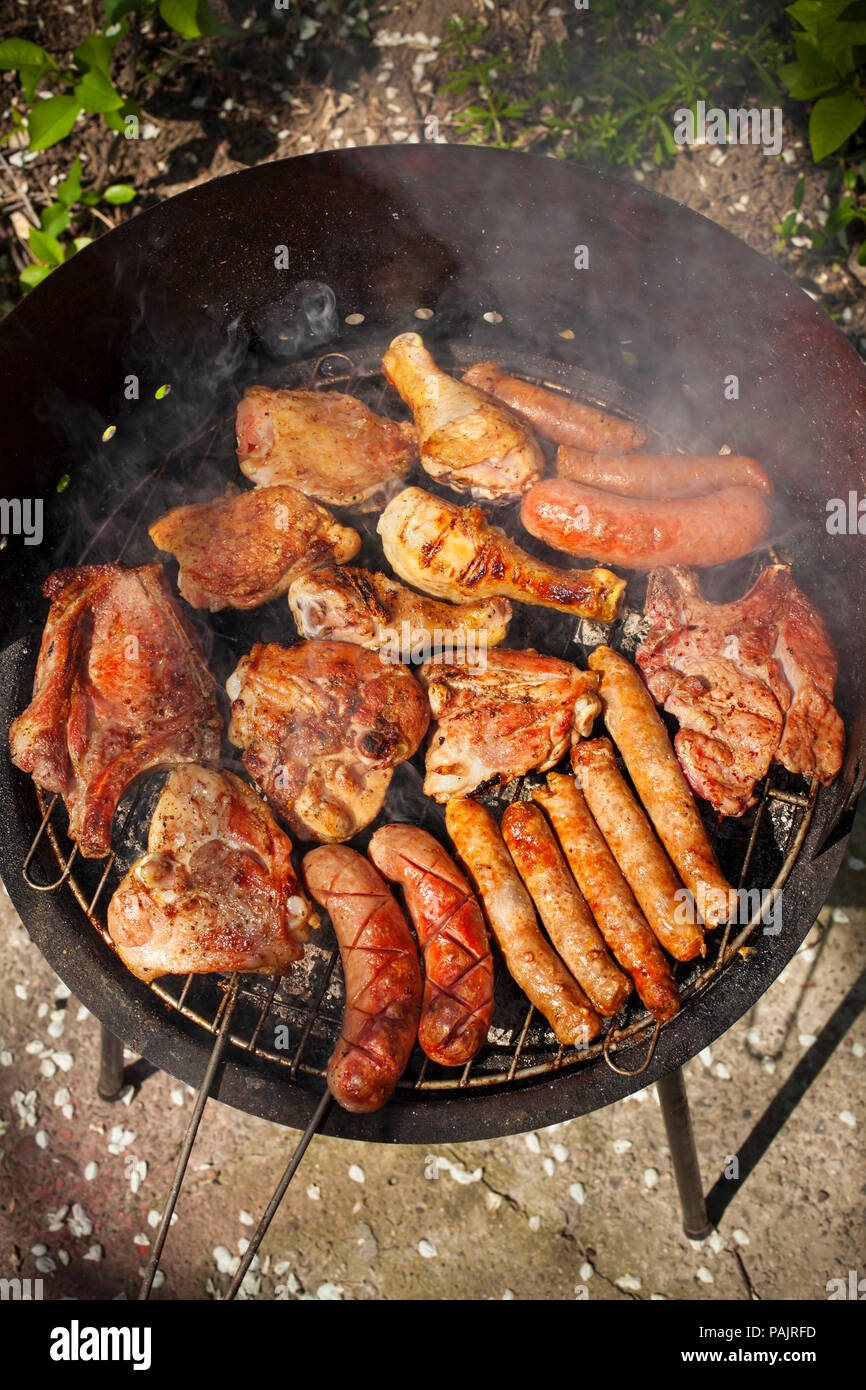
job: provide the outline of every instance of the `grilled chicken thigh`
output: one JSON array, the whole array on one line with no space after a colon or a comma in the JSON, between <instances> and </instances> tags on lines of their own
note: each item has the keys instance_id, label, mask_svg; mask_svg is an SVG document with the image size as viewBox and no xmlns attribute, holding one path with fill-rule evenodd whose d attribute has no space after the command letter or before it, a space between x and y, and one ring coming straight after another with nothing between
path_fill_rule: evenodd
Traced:
<instances>
[{"instance_id":1,"label":"grilled chicken thigh","mask_svg":"<svg viewBox=\"0 0 866 1390\"><path fill-rule=\"evenodd\" d=\"M276 390L260 386L248 389L237 410L238 455L241 471L258 486L287 484L330 506L354 506L361 511L376 510L394 491L417 457L416 433L411 423L390 421L374 414L358 398L333 391L301 390Z\"/></svg>"},{"instance_id":2,"label":"grilled chicken thigh","mask_svg":"<svg viewBox=\"0 0 866 1390\"><path fill-rule=\"evenodd\" d=\"M736 602L720 605L704 600L696 574L684 568L660 568L651 574L645 611L652 624L636 656L653 697L681 722L674 744L685 774L696 793L710 801L724 815L739 815L755 802L754 787L775 759L789 770L830 783L840 769L844 751L844 726L833 705L837 661L830 636L816 607L794 583L788 566L768 566L745 596Z\"/></svg>"},{"instance_id":3,"label":"grilled chicken thigh","mask_svg":"<svg viewBox=\"0 0 866 1390\"><path fill-rule=\"evenodd\" d=\"M431 477L477 499L505 502L516 498L543 475L545 462L541 449L527 425L511 411L439 369L417 333L403 333L393 340L382 361L386 376L412 410L419 437L422 465Z\"/></svg>"},{"instance_id":4,"label":"grilled chicken thigh","mask_svg":"<svg viewBox=\"0 0 866 1390\"><path fill-rule=\"evenodd\" d=\"M427 688L434 725L426 756L425 793L440 802L478 792L506 782L533 769L544 771L554 766L572 745L589 733L602 705L597 694L598 677L569 663L532 651L494 650L482 667L437 659L424 663L418 677Z\"/></svg>"},{"instance_id":5,"label":"grilled chicken thigh","mask_svg":"<svg viewBox=\"0 0 866 1390\"><path fill-rule=\"evenodd\" d=\"M99 858L109 853L113 815L124 790L138 775L161 766L217 759L221 744L221 723L214 684L195 636L181 616L159 565L127 570L114 564L59 570L47 579L43 592L51 601L37 665L32 703L10 727L11 761L30 774L39 786L63 796L69 815L69 832L86 858Z\"/></svg>"},{"instance_id":6,"label":"grilled chicken thigh","mask_svg":"<svg viewBox=\"0 0 866 1390\"><path fill-rule=\"evenodd\" d=\"M309 927L319 920L298 884L290 859L292 844L253 789L232 774L188 764L172 772L158 802L149 832L147 853L132 866L110 901L107 918L108 930L122 960L137 978L147 981L168 973L238 971L283 975L302 954Z\"/></svg>"},{"instance_id":7,"label":"grilled chicken thigh","mask_svg":"<svg viewBox=\"0 0 866 1390\"><path fill-rule=\"evenodd\" d=\"M507 600L498 598L459 606L439 602L417 594L383 574L349 566L330 565L293 580L287 598L300 634L305 637L353 642L368 649L396 648L407 661L413 648L422 647L429 656L433 646L472 650L495 646L504 639L512 610Z\"/></svg>"},{"instance_id":8,"label":"grilled chicken thigh","mask_svg":"<svg viewBox=\"0 0 866 1390\"><path fill-rule=\"evenodd\" d=\"M275 809L302 840L346 841L371 821L381 809L396 763L413 756L429 724L429 708L422 688L403 666L384 662L376 655L350 643L310 641L288 648L258 644L241 661L226 684L233 705L229 739L244 750L243 762Z\"/></svg>"},{"instance_id":9,"label":"grilled chicken thigh","mask_svg":"<svg viewBox=\"0 0 866 1390\"><path fill-rule=\"evenodd\" d=\"M248 491L232 498L176 508L152 525L149 533L156 547L174 554L180 564L178 591L194 607L218 611L224 608L250 609L284 594L295 577L331 560L341 564L356 556L362 542L356 530L339 525L327 511L293 487L280 485Z\"/></svg>"},{"instance_id":10,"label":"grilled chicken thigh","mask_svg":"<svg viewBox=\"0 0 866 1390\"><path fill-rule=\"evenodd\" d=\"M615 619L626 582L605 568L563 570L537 560L511 541L500 528L489 525L481 508L460 508L414 486L399 493L383 511L377 527L386 557L400 578L431 595L461 604L497 595L609 623Z\"/></svg>"}]
</instances>

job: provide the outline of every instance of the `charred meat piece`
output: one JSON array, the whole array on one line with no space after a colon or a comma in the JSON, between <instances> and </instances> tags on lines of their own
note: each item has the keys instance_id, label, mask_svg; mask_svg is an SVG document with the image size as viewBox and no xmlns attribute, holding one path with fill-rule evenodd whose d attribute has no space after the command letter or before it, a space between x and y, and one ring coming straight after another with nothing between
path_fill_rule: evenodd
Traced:
<instances>
[{"instance_id":1,"label":"charred meat piece","mask_svg":"<svg viewBox=\"0 0 866 1390\"><path fill-rule=\"evenodd\" d=\"M356 530L339 525L328 511L291 486L272 486L246 492L232 498L176 508L158 520L148 531L156 547L173 554L179 563L178 591L194 607L218 611L224 608L251 609L284 594L294 578L330 561L341 564L356 556L362 542Z\"/></svg>"},{"instance_id":2,"label":"charred meat piece","mask_svg":"<svg viewBox=\"0 0 866 1390\"><path fill-rule=\"evenodd\" d=\"M496 650L482 663L431 660L420 667L419 678L426 687L435 724L427 751L424 793L441 802L502 784L533 769L544 771L554 766L578 739L587 735L602 707L597 694L597 677L566 662L529 651Z\"/></svg>"},{"instance_id":3,"label":"charred meat piece","mask_svg":"<svg viewBox=\"0 0 866 1390\"><path fill-rule=\"evenodd\" d=\"M415 593L383 574L359 568L330 565L293 580L287 598L300 635L309 638L349 641L371 650L389 648L408 660L413 648L420 646L428 656L435 646L472 650L495 646L504 639L512 611L508 600L499 598L457 606L436 601Z\"/></svg>"},{"instance_id":4,"label":"charred meat piece","mask_svg":"<svg viewBox=\"0 0 866 1390\"><path fill-rule=\"evenodd\" d=\"M838 663L830 636L816 607L794 583L788 565L768 566L747 594L736 602L720 605L705 600L696 575L683 568L660 568L650 575L646 607L651 626L636 656L654 699L681 722L674 746L686 777L697 794L709 800L723 815L739 816L755 801L754 787L775 759L789 770L830 783L840 770L844 751L844 726L832 703Z\"/></svg>"},{"instance_id":5,"label":"charred meat piece","mask_svg":"<svg viewBox=\"0 0 866 1390\"><path fill-rule=\"evenodd\" d=\"M504 404L526 421L540 434L561 444L598 452L621 454L641 446L646 440L646 433L634 423L521 379L509 376L493 362L483 362L473 366L463 374L463 381Z\"/></svg>"},{"instance_id":6,"label":"charred meat piece","mask_svg":"<svg viewBox=\"0 0 866 1390\"><path fill-rule=\"evenodd\" d=\"M386 558L401 578L432 596L460 603L497 596L555 609L600 622L612 622L616 617L626 582L607 569L559 569L534 558L511 541L500 528L489 525L481 508L461 508L412 486L396 496L383 512L377 525Z\"/></svg>"},{"instance_id":7,"label":"charred meat piece","mask_svg":"<svg viewBox=\"0 0 866 1390\"><path fill-rule=\"evenodd\" d=\"M11 760L45 789L62 795L69 814L69 832L86 858L100 858L109 852L113 815L124 790L138 776L157 767L218 759L221 743L221 723L214 684L195 635L180 614L159 565L127 570L114 564L59 570L47 579L43 591L51 603L38 659L32 703L10 727Z\"/></svg>"},{"instance_id":8,"label":"charred meat piece","mask_svg":"<svg viewBox=\"0 0 866 1390\"><path fill-rule=\"evenodd\" d=\"M299 390L276 390L260 386L249 388L237 409L238 454L241 471L258 486L286 484L330 506L353 506L364 512L377 509L392 494L418 455L414 426L405 422L394 422L375 415L358 398L333 391Z\"/></svg>"},{"instance_id":9,"label":"charred meat piece","mask_svg":"<svg viewBox=\"0 0 866 1390\"><path fill-rule=\"evenodd\" d=\"M348 643L309 641L287 648L274 644L256 644L228 679L227 690L233 703L229 739L244 751L243 762L274 808L301 840L346 841L375 818L381 808L396 764L414 755L429 724L429 708L422 688L402 665L383 662L378 655Z\"/></svg>"},{"instance_id":10,"label":"charred meat piece","mask_svg":"<svg viewBox=\"0 0 866 1390\"><path fill-rule=\"evenodd\" d=\"M168 973L239 971L282 975L302 956L309 925L317 925L317 917L300 888L291 863L291 842L253 789L232 774L188 764L172 772L161 795L149 831L147 853L132 866L110 901L106 923L119 955L134 975L147 982Z\"/></svg>"},{"instance_id":11,"label":"charred meat piece","mask_svg":"<svg viewBox=\"0 0 866 1390\"><path fill-rule=\"evenodd\" d=\"M422 466L435 479L460 492L467 492L475 499L505 503L518 497L544 473L545 459L538 444L525 422L511 411L440 369L417 333L404 333L395 338L383 358L384 374L412 410L418 432Z\"/></svg>"}]
</instances>

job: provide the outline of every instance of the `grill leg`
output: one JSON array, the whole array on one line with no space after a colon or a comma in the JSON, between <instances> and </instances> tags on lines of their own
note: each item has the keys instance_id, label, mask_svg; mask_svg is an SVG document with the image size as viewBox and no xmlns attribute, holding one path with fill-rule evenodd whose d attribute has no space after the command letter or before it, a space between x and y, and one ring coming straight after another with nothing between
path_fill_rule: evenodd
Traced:
<instances>
[{"instance_id":1,"label":"grill leg","mask_svg":"<svg viewBox=\"0 0 866 1390\"><path fill-rule=\"evenodd\" d=\"M708 1218L682 1068L660 1078L657 1084L683 1215L683 1228L687 1237L694 1240L703 1240L713 1230Z\"/></svg>"},{"instance_id":2,"label":"grill leg","mask_svg":"<svg viewBox=\"0 0 866 1390\"><path fill-rule=\"evenodd\" d=\"M101 1025L101 1050L99 1075L97 1088L100 1098L106 1101L114 1101L119 1098L124 1088L123 1043L103 1025Z\"/></svg>"}]
</instances>

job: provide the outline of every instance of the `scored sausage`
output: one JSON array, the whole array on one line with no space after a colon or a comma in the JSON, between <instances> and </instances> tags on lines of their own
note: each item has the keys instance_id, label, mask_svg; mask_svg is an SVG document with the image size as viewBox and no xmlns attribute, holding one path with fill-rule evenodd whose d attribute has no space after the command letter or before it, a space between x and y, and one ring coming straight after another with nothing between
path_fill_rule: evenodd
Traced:
<instances>
[{"instance_id":1,"label":"scored sausage","mask_svg":"<svg viewBox=\"0 0 866 1390\"><path fill-rule=\"evenodd\" d=\"M492 814L480 803L464 798L452 798L446 806L446 826L459 856L466 867L483 904L488 921L502 951L508 970L532 1003L547 1020L560 1044L584 1046L602 1029L602 1019L540 931L532 903L516 871Z\"/></svg>"},{"instance_id":2,"label":"scored sausage","mask_svg":"<svg viewBox=\"0 0 866 1390\"><path fill-rule=\"evenodd\" d=\"M556 442L584 449L619 454L640 447L646 440L646 432L636 423L506 374L493 361L474 365L463 374L463 381L504 404L533 426L538 433Z\"/></svg>"},{"instance_id":3,"label":"scored sausage","mask_svg":"<svg viewBox=\"0 0 866 1390\"><path fill-rule=\"evenodd\" d=\"M629 974L644 1005L657 1020L664 1021L673 1017L680 1008L679 994L667 961L647 921L589 810L584 797L573 778L560 773L550 772L547 778L547 787L535 789L533 796L549 816L566 859L604 938L617 960Z\"/></svg>"},{"instance_id":4,"label":"scored sausage","mask_svg":"<svg viewBox=\"0 0 866 1390\"><path fill-rule=\"evenodd\" d=\"M421 970L416 947L407 922L381 875L367 859L344 845L326 845L311 851L303 859L303 873L309 893L329 914L340 948L345 981L346 1001L341 1037L328 1063L327 1084L338 1104L352 1113L366 1113L380 1108L390 1097L407 1063L416 1038L422 997Z\"/></svg>"},{"instance_id":5,"label":"scored sausage","mask_svg":"<svg viewBox=\"0 0 866 1390\"><path fill-rule=\"evenodd\" d=\"M751 486L771 495L772 485L767 474L753 458L737 455L712 456L654 455L635 453L616 456L599 452L593 453L561 445L557 453L556 466L559 476L622 495L655 499L692 497L729 486Z\"/></svg>"},{"instance_id":6,"label":"scored sausage","mask_svg":"<svg viewBox=\"0 0 866 1390\"><path fill-rule=\"evenodd\" d=\"M587 664L601 675L600 691L605 723L620 751L638 795L685 886L691 891L707 926L714 927L727 920L734 891L722 873L696 805L654 701L638 672L625 658L605 645L593 650Z\"/></svg>"},{"instance_id":7,"label":"scored sausage","mask_svg":"<svg viewBox=\"0 0 866 1390\"><path fill-rule=\"evenodd\" d=\"M446 1066L464 1066L485 1042L494 1007L493 966L487 930L481 909L467 881L443 847L427 831L408 825L393 824L378 829L368 845L368 856L385 877L401 885L422 952L426 982L417 1040L430 1059Z\"/></svg>"},{"instance_id":8,"label":"scored sausage","mask_svg":"<svg viewBox=\"0 0 866 1390\"><path fill-rule=\"evenodd\" d=\"M644 813L620 773L610 739L601 738L580 743L572 751L572 765L593 817L610 848L660 944L678 960L687 961L704 952L703 934L700 925L694 921L681 884Z\"/></svg>"},{"instance_id":9,"label":"scored sausage","mask_svg":"<svg viewBox=\"0 0 866 1390\"><path fill-rule=\"evenodd\" d=\"M616 1014L631 992L629 981L614 964L583 897L563 858L549 825L539 808L527 802L514 802L505 811L502 821L503 838L556 950L600 1014L610 1017Z\"/></svg>"},{"instance_id":10,"label":"scored sausage","mask_svg":"<svg viewBox=\"0 0 866 1390\"><path fill-rule=\"evenodd\" d=\"M726 487L697 497L656 500L621 496L565 478L552 478L535 483L525 494L521 506L521 522L530 534L563 552L637 570L648 570L656 566L680 564L695 567L708 567L738 558L756 547L768 535L772 515L765 494L753 486Z\"/></svg>"}]
</instances>

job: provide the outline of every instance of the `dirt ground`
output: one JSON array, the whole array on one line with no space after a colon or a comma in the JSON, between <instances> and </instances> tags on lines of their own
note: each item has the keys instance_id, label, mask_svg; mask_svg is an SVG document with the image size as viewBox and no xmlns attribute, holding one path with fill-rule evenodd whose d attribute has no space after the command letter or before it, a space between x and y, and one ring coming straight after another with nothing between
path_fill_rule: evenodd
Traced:
<instances>
[{"instance_id":1,"label":"dirt ground","mask_svg":"<svg viewBox=\"0 0 866 1390\"><path fill-rule=\"evenodd\" d=\"M683 1237L668 1149L653 1088L581 1120L526 1135L434 1149L372 1146L316 1137L247 1279L242 1296L260 1299L825 1299L827 1281L863 1267L864 1021L859 1016L832 1048L813 1082L772 1133L758 1165L735 1185L714 1234L699 1244ZM133 1298L193 1101L188 1087L158 1072L111 1107L95 1095L99 1029L31 945L4 893L0 892L0 1275L42 1277L47 1298ZM161 88L143 97L142 139L119 146L81 128L73 142L86 161L142 188L137 208L246 165L325 149L420 141L435 115L442 140L454 139L454 105L437 89L442 70L436 48L454 3L424 0L371 9L372 41L317 43L295 58L273 33L240 46L223 70L193 52ZM861 812L844 871L806 944L757 1007L685 1069L706 1188L716 1182L779 1094L822 1052L826 1026L866 964L866 820ZM208 1107L163 1263L157 1298L220 1299L283 1164L293 1134L211 1102ZM647 165L621 173L705 214L769 256L801 172L808 179L804 211L822 207L823 182L806 159L803 131L788 126L783 158L771 160L752 147L685 149L668 169ZM70 159L68 148L1 165L5 299L16 298L22 209L46 198ZM87 6L20 0L7 8L3 34L28 33L37 15L43 42L71 48L88 26ZM465 0L464 10L500 16L504 43L527 46L562 34L563 9L538 0L514 0L509 8ZM863 352L866 347L866 299L859 276L846 266L816 272L812 289ZM226 7L238 21L267 9L237 2ZM1 75L0 102L14 79ZM796 247L780 259L793 270ZM130 213L109 209L109 224Z\"/></svg>"}]
</instances>

